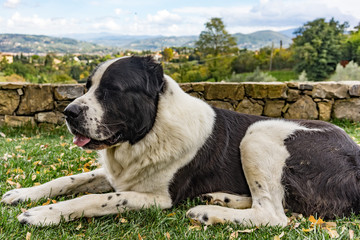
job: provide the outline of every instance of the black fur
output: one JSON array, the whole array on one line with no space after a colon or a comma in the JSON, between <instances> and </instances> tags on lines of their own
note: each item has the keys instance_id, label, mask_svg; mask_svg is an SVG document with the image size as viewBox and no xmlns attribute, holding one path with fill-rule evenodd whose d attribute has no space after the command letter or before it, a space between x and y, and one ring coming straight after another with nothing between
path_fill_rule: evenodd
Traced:
<instances>
[{"instance_id":1,"label":"black fur","mask_svg":"<svg viewBox=\"0 0 360 240\"><path fill-rule=\"evenodd\" d=\"M176 204L189 197L192 198L202 194L220 191L224 192L250 195L250 191L245 178L241 163L239 145L248 127L256 121L268 119L264 117L242 114L231 111L214 108L216 115L216 120L212 134L191 162L176 173L170 186L170 191L173 203Z\"/></svg>"},{"instance_id":2,"label":"black fur","mask_svg":"<svg viewBox=\"0 0 360 240\"><path fill-rule=\"evenodd\" d=\"M338 216L349 216L351 212L359 213L360 207L360 193L359 189L360 171L360 150L358 145L342 130L328 123L317 121L302 121L299 123L309 128L316 128L327 129L323 132L315 132L311 133L302 131L296 132L296 134L286 139L285 144L291 156L287 160L283 175L283 182L285 190L287 207L294 211L308 215L317 213L320 217L331 218Z\"/></svg>"},{"instance_id":3,"label":"black fur","mask_svg":"<svg viewBox=\"0 0 360 240\"><path fill-rule=\"evenodd\" d=\"M162 92L164 83L163 78L163 71L160 65L154 61L152 57L136 57L134 56L129 59L121 59L110 65L104 73L100 81L100 85L96 90L96 96L105 111L103 122L111 132L116 132L122 135L117 141L128 141L133 144L140 140L149 132L153 125L155 120L159 95ZM117 112L112 110L117 108Z\"/></svg>"}]
</instances>

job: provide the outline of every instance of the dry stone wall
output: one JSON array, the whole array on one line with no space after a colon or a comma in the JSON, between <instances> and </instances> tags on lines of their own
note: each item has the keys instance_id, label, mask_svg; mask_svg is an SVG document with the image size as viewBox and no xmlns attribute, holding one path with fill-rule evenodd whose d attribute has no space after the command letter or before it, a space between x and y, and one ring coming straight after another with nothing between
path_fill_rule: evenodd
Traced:
<instances>
[{"instance_id":1,"label":"dry stone wall","mask_svg":"<svg viewBox=\"0 0 360 240\"><path fill-rule=\"evenodd\" d=\"M318 119L327 121L333 118L346 119L360 121L360 81L352 81L350 82L290 83L188 83L180 84L181 88L189 94L206 101L213 106L243 113L280 118L297 119ZM64 85L9 83L0 83L0 125L17 126L27 123L34 125L43 123L60 124L64 122L63 110L74 99L84 94L85 88L83 84Z\"/></svg>"}]
</instances>

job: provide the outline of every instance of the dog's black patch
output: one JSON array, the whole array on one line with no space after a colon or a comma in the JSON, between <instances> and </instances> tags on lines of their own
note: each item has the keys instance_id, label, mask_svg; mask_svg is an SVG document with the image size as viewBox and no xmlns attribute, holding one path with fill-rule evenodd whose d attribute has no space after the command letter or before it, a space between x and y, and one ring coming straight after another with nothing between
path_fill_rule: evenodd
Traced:
<instances>
[{"instance_id":1,"label":"dog's black patch","mask_svg":"<svg viewBox=\"0 0 360 240\"><path fill-rule=\"evenodd\" d=\"M148 133L154 124L157 111L157 106L159 95L163 90L164 83L162 66L155 62L151 56L147 57L134 57L120 59L109 66L103 74L99 86L96 90L96 97L106 111L102 120L107 129L103 131L109 131L122 134L121 138L117 141L128 141L132 144L136 143Z\"/></svg>"},{"instance_id":2,"label":"dog's black patch","mask_svg":"<svg viewBox=\"0 0 360 240\"><path fill-rule=\"evenodd\" d=\"M187 165L179 170L175 175L170 186L170 192L173 203L176 204L187 198L193 198L202 194L214 192L225 192L239 194L245 194L250 195L250 191L245 178L241 162L239 146L242 139L248 127L255 122L262 120L269 119L264 117L237 113L232 111L214 108L216 115L213 132L204 145L198 152L194 159Z\"/></svg>"},{"instance_id":3,"label":"dog's black patch","mask_svg":"<svg viewBox=\"0 0 360 240\"><path fill-rule=\"evenodd\" d=\"M319 128L324 130L309 133L308 131L299 131L285 140L285 144L290 154L283 172L283 182L287 207L295 212L300 212L305 215L316 214L321 217L328 218L332 218L336 216L349 216L351 212L359 213L360 207L360 194L359 181L357 176L360 172L360 150L358 145L342 130L328 123L317 121L299 121L299 123L309 128ZM301 164L305 159L307 164Z\"/></svg>"}]
</instances>

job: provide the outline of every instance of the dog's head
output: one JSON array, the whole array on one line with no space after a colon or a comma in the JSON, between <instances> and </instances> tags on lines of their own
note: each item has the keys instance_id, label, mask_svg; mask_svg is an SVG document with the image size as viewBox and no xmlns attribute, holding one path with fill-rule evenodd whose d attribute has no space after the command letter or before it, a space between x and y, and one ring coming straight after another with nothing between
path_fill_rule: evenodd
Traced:
<instances>
[{"instance_id":1,"label":"dog's head","mask_svg":"<svg viewBox=\"0 0 360 240\"><path fill-rule=\"evenodd\" d=\"M120 58L107 61L99 65L89 77L86 85L87 89L87 93L73 101L64 111L67 125L70 131L74 136L74 143L79 146L89 149L101 149L115 145L120 142L124 142L129 141L132 145L142 139L151 129L155 121L159 96L163 92L164 78L162 67L151 57L142 57L134 56Z\"/></svg>"}]
</instances>

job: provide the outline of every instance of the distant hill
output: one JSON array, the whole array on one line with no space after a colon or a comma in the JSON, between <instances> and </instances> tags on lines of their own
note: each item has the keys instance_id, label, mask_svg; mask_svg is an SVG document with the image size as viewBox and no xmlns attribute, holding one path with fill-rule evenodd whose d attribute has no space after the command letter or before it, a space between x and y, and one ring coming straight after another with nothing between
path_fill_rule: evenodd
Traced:
<instances>
[{"instance_id":1,"label":"distant hill","mask_svg":"<svg viewBox=\"0 0 360 240\"><path fill-rule=\"evenodd\" d=\"M106 33L98 33L96 34L72 34L67 37L54 37L42 35L8 34L0 34L0 52L31 53L37 54L50 52L63 53L77 53L100 54L106 54L128 49L131 50L150 50L155 51L160 50L166 47L194 47L199 36L173 36L169 37L161 36L142 36L120 35L113 35ZM242 49L245 48L252 50L256 50L266 46L271 46L273 42L275 47L279 47L281 40L284 47L288 47L291 43L291 37L285 35L281 33L272 31L259 31L249 34L243 34L239 33L233 34L237 41L238 47Z\"/></svg>"},{"instance_id":2,"label":"distant hill","mask_svg":"<svg viewBox=\"0 0 360 240\"><path fill-rule=\"evenodd\" d=\"M51 52L62 53L78 53L101 54L105 54L110 52L114 52L117 50L113 47L106 47L96 44L83 41L79 41L74 39L69 38L65 38L53 37L42 35L13 34L0 34L0 52L14 52L31 53L38 54Z\"/></svg>"},{"instance_id":3,"label":"distant hill","mask_svg":"<svg viewBox=\"0 0 360 240\"><path fill-rule=\"evenodd\" d=\"M198 39L198 36L173 36L169 37L161 36L145 36L117 35L112 35L108 33L103 33L101 34L86 34L68 35L69 37L73 37L79 40L82 40L107 46L113 46L120 47L124 49L139 50L149 50L156 51L164 48L165 47L194 47L195 43ZM281 39L283 43L283 47L287 47L292 43L291 37L281 33L273 31L260 31L249 34L236 33L232 35L237 39L237 43L240 48L246 48L252 50L260 49L265 46L271 46L272 41L277 48L280 44Z\"/></svg>"},{"instance_id":4,"label":"distant hill","mask_svg":"<svg viewBox=\"0 0 360 240\"><path fill-rule=\"evenodd\" d=\"M232 35L237 39L237 41L238 47L242 49L242 48L246 48L252 50L256 50L266 46L271 46L273 42L274 43L274 47L280 47L280 41L282 41L282 47L289 47L292 41L291 38L281 33L273 31L267 30L265 31L259 31L252 33L248 34L244 34L238 33Z\"/></svg>"},{"instance_id":5,"label":"distant hill","mask_svg":"<svg viewBox=\"0 0 360 240\"><path fill-rule=\"evenodd\" d=\"M294 32L299 28L291 28L293 29L282 30L284 31L279 31L279 33L283 34L291 38L294 38L295 36Z\"/></svg>"}]
</instances>

